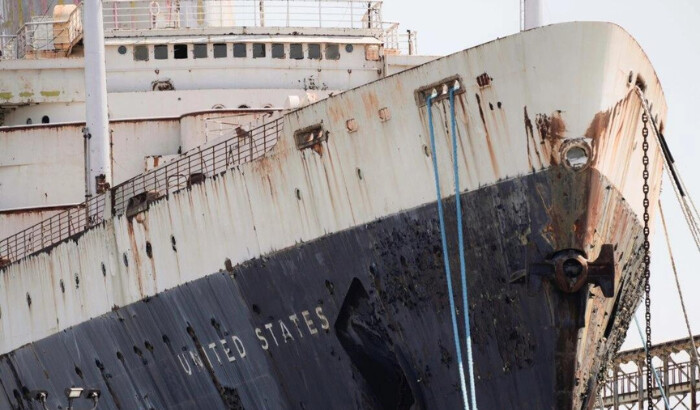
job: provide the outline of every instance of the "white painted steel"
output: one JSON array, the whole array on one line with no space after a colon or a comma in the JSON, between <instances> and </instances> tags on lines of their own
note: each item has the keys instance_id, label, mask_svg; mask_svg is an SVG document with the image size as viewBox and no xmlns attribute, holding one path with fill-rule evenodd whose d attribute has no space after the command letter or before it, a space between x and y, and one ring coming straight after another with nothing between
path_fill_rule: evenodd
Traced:
<instances>
[{"instance_id":1,"label":"white painted steel","mask_svg":"<svg viewBox=\"0 0 700 410\"><path fill-rule=\"evenodd\" d=\"M547 142L527 136L524 109L535 124L538 115L560 115L565 127L562 137L568 139L586 136L601 113L614 112L613 121L592 140L593 166L619 190L634 212L641 217L641 170L639 104L627 76L631 70L646 81L647 95L663 121L666 110L664 97L653 68L636 42L618 26L605 23L567 23L525 32L460 52L289 113L284 120L284 134L269 156L241 166L152 205L148 211L133 218L117 217L69 242L7 267L0 282L0 354L122 306L223 269L225 259L238 263L434 201L435 190L431 166L425 107L417 107L414 98L415 89L455 75L461 76L464 93L456 98L461 190L473 190L509 178L514 178L556 165L560 158ZM453 188L451 152L444 101L435 104L436 143L443 193L448 196ZM317 150L297 150L292 132L321 122L331 137ZM602 237L613 231L610 215L593 215L589 256L594 260ZM657 145L651 144L652 192L659 191L661 158ZM487 72L491 84L480 88L475 78ZM377 111L385 107L391 112L391 120L381 122ZM611 195L599 199L601 210L610 208ZM359 130L348 133L346 120L355 119ZM617 251L629 254L633 241L625 239L628 248ZM147 240L152 245L152 259L145 251ZM171 235L177 239L177 252L172 250ZM67 284L64 295L58 286L61 279ZM28 308L25 295L30 294L33 302ZM481 99L481 111L474 96ZM107 275L101 276L103 262ZM81 286L72 286L78 277ZM359 168L364 178L356 177Z\"/></svg>"},{"instance_id":2,"label":"white painted steel","mask_svg":"<svg viewBox=\"0 0 700 410\"><path fill-rule=\"evenodd\" d=\"M534 28L541 27L544 23L544 9L543 2L546 0L523 0L524 29L525 30L529 30Z\"/></svg>"},{"instance_id":3,"label":"white painted steel","mask_svg":"<svg viewBox=\"0 0 700 410\"><path fill-rule=\"evenodd\" d=\"M86 163L87 185L85 194L94 196L99 193L97 182L98 178L104 178L104 182L111 186L112 180L110 135L107 102L107 85L103 21L102 0L84 0L84 27L85 65L84 69L85 81L86 132L89 136L87 145L88 153Z\"/></svg>"}]
</instances>

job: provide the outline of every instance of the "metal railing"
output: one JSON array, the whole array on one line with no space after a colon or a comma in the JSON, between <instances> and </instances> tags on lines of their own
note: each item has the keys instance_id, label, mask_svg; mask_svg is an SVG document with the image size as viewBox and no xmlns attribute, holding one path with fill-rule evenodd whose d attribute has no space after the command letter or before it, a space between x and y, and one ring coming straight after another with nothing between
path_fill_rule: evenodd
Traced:
<instances>
[{"instance_id":1,"label":"metal railing","mask_svg":"<svg viewBox=\"0 0 700 410\"><path fill-rule=\"evenodd\" d=\"M22 26L15 35L0 36L0 59L21 59L29 56L38 57L44 52L54 53L59 52L69 52L82 35L82 3L72 11L66 18L57 20L49 16L37 16Z\"/></svg>"},{"instance_id":2,"label":"metal railing","mask_svg":"<svg viewBox=\"0 0 700 410\"><path fill-rule=\"evenodd\" d=\"M81 233L104 220L105 196L100 195L66 211L61 212L1 241L0 242L0 268L12 262L52 246Z\"/></svg>"},{"instance_id":3,"label":"metal railing","mask_svg":"<svg viewBox=\"0 0 700 410\"><path fill-rule=\"evenodd\" d=\"M415 55L418 53L417 48L417 32L410 30L403 32L399 31L399 23L384 23L383 27L384 33L384 42L385 54L400 54Z\"/></svg>"},{"instance_id":4,"label":"metal railing","mask_svg":"<svg viewBox=\"0 0 700 410\"><path fill-rule=\"evenodd\" d=\"M146 0L103 0L104 24L105 33L127 30L140 30L186 28L247 27L311 27L334 28L363 28L382 29L381 10L382 1L339 0Z\"/></svg>"},{"instance_id":5,"label":"metal railing","mask_svg":"<svg viewBox=\"0 0 700 410\"><path fill-rule=\"evenodd\" d=\"M138 206L169 195L221 173L235 166L255 160L263 156L275 146L283 129L283 119L279 118L247 131L242 132L221 142L165 164L149 172L137 176L114 187L104 194L94 197L76 207L58 214L0 241L0 269L25 257L53 246L109 219L109 215L114 216L128 214L130 209ZM106 197L110 196L111 212L105 212ZM145 198L143 203L139 197Z\"/></svg>"},{"instance_id":6,"label":"metal railing","mask_svg":"<svg viewBox=\"0 0 700 410\"><path fill-rule=\"evenodd\" d=\"M612 368L608 372L605 381L601 383L595 409L643 409L646 402L646 393L649 388L654 398L654 408L665 409L665 399L661 396L663 390L671 408L700 410L700 370L693 353L700 336L694 336L693 338L681 339L662 343L652 347L651 352L655 362L661 364L655 367L659 379L652 377L652 385L648 386L646 382L646 355L643 348L636 349L619 353L615 359ZM636 369L624 367L633 362Z\"/></svg>"}]
</instances>

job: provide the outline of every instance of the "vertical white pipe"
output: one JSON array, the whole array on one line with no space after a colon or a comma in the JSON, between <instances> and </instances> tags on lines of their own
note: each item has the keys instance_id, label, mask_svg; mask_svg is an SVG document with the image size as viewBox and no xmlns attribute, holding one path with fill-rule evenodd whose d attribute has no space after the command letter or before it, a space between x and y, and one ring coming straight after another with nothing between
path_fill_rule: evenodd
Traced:
<instances>
[{"instance_id":1,"label":"vertical white pipe","mask_svg":"<svg viewBox=\"0 0 700 410\"><path fill-rule=\"evenodd\" d=\"M524 13L523 29L527 30L535 28L540 27L544 24L544 19L543 14L544 8L542 4L544 0L523 0L523 15Z\"/></svg>"},{"instance_id":2,"label":"vertical white pipe","mask_svg":"<svg viewBox=\"0 0 700 410\"><path fill-rule=\"evenodd\" d=\"M84 0L84 16L83 27L84 31L85 81L86 130L85 134L88 139L88 153L86 173L88 177L87 193L92 196L100 193L97 182L101 181L112 186L110 133L109 129L105 64L105 53L102 4L102 0Z\"/></svg>"}]
</instances>

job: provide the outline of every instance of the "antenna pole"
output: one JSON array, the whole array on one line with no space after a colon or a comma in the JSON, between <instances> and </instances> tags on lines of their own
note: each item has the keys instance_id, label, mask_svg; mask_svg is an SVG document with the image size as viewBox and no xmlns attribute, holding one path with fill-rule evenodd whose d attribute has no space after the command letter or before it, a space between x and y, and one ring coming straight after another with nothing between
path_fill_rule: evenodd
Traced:
<instances>
[{"instance_id":1,"label":"antenna pole","mask_svg":"<svg viewBox=\"0 0 700 410\"><path fill-rule=\"evenodd\" d=\"M544 0L522 0L521 4L523 17L523 25L522 29L527 30L535 28L540 27L544 24L543 11L544 8L542 4Z\"/></svg>"},{"instance_id":2,"label":"antenna pole","mask_svg":"<svg viewBox=\"0 0 700 410\"><path fill-rule=\"evenodd\" d=\"M110 133L108 116L105 62L105 53L102 4L102 0L85 0L83 25L84 31L85 67L84 69L85 84L86 128L82 131L87 141L86 164L87 196L93 196L101 193L110 188L112 181Z\"/></svg>"}]
</instances>

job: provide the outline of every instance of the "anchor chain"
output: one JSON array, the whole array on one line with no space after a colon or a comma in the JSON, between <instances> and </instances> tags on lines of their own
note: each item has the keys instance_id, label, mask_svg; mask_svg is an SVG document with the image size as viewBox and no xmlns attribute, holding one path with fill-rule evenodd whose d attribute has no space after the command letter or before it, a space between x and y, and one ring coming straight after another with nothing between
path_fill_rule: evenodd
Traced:
<instances>
[{"instance_id":1,"label":"anchor chain","mask_svg":"<svg viewBox=\"0 0 700 410\"><path fill-rule=\"evenodd\" d=\"M649 179L648 133L649 133L647 125L648 119L646 112L642 112L642 118L643 126L642 130L643 142L642 146L643 152L643 191L644 197L643 202L644 210L643 217L644 225L643 229L644 239L643 245L644 251L644 280L645 298L646 340L647 394L648 409L653 409L652 369L651 342L650 277L650 248L649 237L650 233L649 222L649 206L650 202L648 197L649 189L648 179Z\"/></svg>"}]
</instances>

